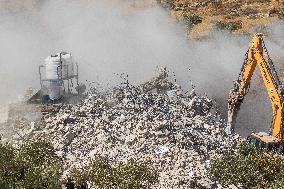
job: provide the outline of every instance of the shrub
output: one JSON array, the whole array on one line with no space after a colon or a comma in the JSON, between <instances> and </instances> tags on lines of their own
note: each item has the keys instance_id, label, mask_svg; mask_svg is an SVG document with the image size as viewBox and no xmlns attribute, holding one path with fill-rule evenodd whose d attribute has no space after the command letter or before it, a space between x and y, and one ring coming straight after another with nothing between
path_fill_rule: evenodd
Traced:
<instances>
[{"instance_id":1,"label":"shrub","mask_svg":"<svg viewBox=\"0 0 284 189\"><path fill-rule=\"evenodd\" d=\"M238 30L242 28L242 26L241 22L226 22L218 21L215 25L218 30L227 30L231 32Z\"/></svg>"},{"instance_id":2,"label":"shrub","mask_svg":"<svg viewBox=\"0 0 284 189\"><path fill-rule=\"evenodd\" d=\"M107 159L100 157L96 157L89 166L82 169L73 169L71 172L71 176L77 185L84 181L89 181L98 188L111 188L128 189L145 188L149 188L150 186L158 181L158 173L151 165L149 161L136 161L132 159L128 161L128 162L124 164L120 164L116 167L111 166Z\"/></svg>"},{"instance_id":3,"label":"shrub","mask_svg":"<svg viewBox=\"0 0 284 189\"><path fill-rule=\"evenodd\" d=\"M108 187L108 188L112 186L115 181L113 177L113 170L111 166L109 164L107 160L107 159L100 157L96 157L92 162L89 169L89 180L93 183L99 188L104 188Z\"/></svg>"},{"instance_id":4,"label":"shrub","mask_svg":"<svg viewBox=\"0 0 284 189\"><path fill-rule=\"evenodd\" d=\"M267 188L272 187L273 189L281 183L283 183L282 179L284 175L284 158L280 155L273 152L269 152L255 148L246 143L241 143L240 147L236 153L229 153L222 156L213 160L209 173L213 179L217 180L224 185L233 184L237 186L240 185L244 188L250 189L255 188Z\"/></svg>"},{"instance_id":5,"label":"shrub","mask_svg":"<svg viewBox=\"0 0 284 189\"><path fill-rule=\"evenodd\" d=\"M19 175L14 173L17 173L17 168L15 160L15 155L16 157L15 151L11 146L5 145L0 144L0 188L8 188L6 189L12 188L18 177L16 176Z\"/></svg>"},{"instance_id":6,"label":"shrub","mask_svg":"<svg viewBox=\"0 0 284 189\"><path fill-rule=\"evenodd\" d=\"M187 27L188 28L190 29L191 28L195 25L198 25L196 24L202 23L202 17L198 16L200 15L195 14L183 13L182 18L183 21Z\"/></svg>"},{"instance_id":7,"label":"shrub","mask_svg":"<svg viewBox=\"0 0 284 189\"><path fill-rule=\"evenodd\" d=\"M283 8L279 11L278 16L279 19L284 19L284 8Z\"/></svg>"},{"instance_id":8,"label":"shrub","mask_svg":"<svg viewBox=\"0 0 284 189\"><path fill-rule=\"evenodd\" d=\"M29 189L33 188L40 189L52 189L61 188L61 184L60 179L62 174L63 166L61 159L56 155L54 149L50 143L41 140L39 141L32 141L25 143L16 149L8 145L0 145L0 188L11 189L9 188Z\"/></svg>"},{"instance_id":9,"label":"shrub","mask_svg":"<svg viewBox=\"0 0 284 189\"><path fill-rule=\"evenodd\" d=\"M8 145L0 145L0 188L7 189L57 189L61 188L62 184L60 180L63 172L63 163L61 158L56 155L55 150L52 145L48 142L40 140L35 141L29 141L19 146L19 148L14 148ZM114 188L125 189L148 188L158 181L158 172L154 169L152 167L149 161L139 161L131 160L125 164L120 164L116 167L112 167L106 159L98 156L93 160L89 166L87 166L82 169L73 169L71 172L71 176L76 185L80 185L84 181L90 181L98 188Z\"/></svg>"},{"instance_id":10,"label":"shrub","mask_svg":"<svg viewBox=\"0 0 284 189\"><path fill-rule=\"evenodd\" d=\"M279 179L276 179L274 183L273 182L269 189L283 189L284 183L284 178L278 178Z\"/></svg>"},{"instance_id":11,"label":"shrub","mask_svg":"<svg viewBox=\"0 0 284 189\"><path fill-rule=\"evenodd\" d=\"M63 163L61 159L56 155L55 150L52 145L48 142L41 140L36 141L30 141L23 144L19 149L19 154L17 159L19 163L18 164L24 167L25 178L23 179L22 186L25 188L48 188L53 189L60 188L61 184L60 180L63 170Z\"/></svg>"},{"instance_id":12,"label":"shrub","mask_svg":"<svg viewBox=\"0 0 284 189\"><path fill-rule=\"evenodd\" d=\"M158 178L158 173L151 166L149 161L143 162L137 162L132 159L126 164L120 164L118 167L114 169L115 181L115 185L122 189L137 188L148 188L153 184L157 182Z\"/></svg>"},{"instance_id":13,"label":"shrub","mask_svg":"<svg viewBox=\"0 0 284 189\"><path fill-rule=\"evenodd\" d=\"M79 186L82 182L91 180L89 178L89 176L88 167L84 167L82 168L74 168L70 171L69 176L70 176L72 180L75 185L75 186Z\"/></svg>"}]
</instances>

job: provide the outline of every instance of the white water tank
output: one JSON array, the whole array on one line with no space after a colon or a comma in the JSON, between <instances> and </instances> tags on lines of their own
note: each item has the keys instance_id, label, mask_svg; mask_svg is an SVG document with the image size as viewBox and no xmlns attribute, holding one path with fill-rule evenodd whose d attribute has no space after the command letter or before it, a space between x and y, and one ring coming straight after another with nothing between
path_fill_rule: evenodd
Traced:
<instances>
[{"instance_id":1,"label":"white water tank","mask_svg":"<svg viewBox=\"0 0 284 189\"><path fill-rule=\"evenodd\" d=\"M64 79L69 78L69 77L74 75L74 64L73 59L70 53L63 52L61 53L62 69L62 79ZM60 56L59 52L57 55Z\"/></svg>"},{"instance_id":2,"label":"white water tank","mask_svg":"<svg viewBox=\"0 0 284 189\"><path fill-rule=\"evenodd\" d=\"M56 55L54 56L50 55L52 56L48 56L45 60L46 75L46 79L53 80L60 79L61 77L61 66L60 57Z\"/></svg>"},{"instance_id":3,"label":"white water tank","mask_svg":"<svg viewBox=\"0 0 284 189\"><path fill-rule=\"evenodd\" d=\"M52 56L48 56L45 60L45 76L47 80L51 80L47 82L47 86L49 98L52 100L56 100L61 98L62 94L62 90L60 85L61 71L61 64L60 57L56 55L54 56L50 55Z\"/></svg>"},{"instance_id":4,"label":"white water tank","mask_svg":"<svg viewBox=\"0 0 284 189\"><path fill-rule=\"evenodd\" d=\"M45 78L47 82L48 95L51 100L55 100L59 99L63 96L64 80L68 80L74 76L74 66L73 59L70 53L62 52L54 55L48 56L45 60Z\"/></svg>"},{"instance_id":5,"label":"white water tank","mask_svg":"<svg viewBox=\"0 0 284 189\"><path fill-rule=\"evenodd\" d=\"M70 53L62 52L60 53L55 54L57 55L52 55L48 57L45 59L46 75L46 79L56 80L57 79L64 79L62 80L69 78L69 77L74 75L74 70L73 59Z\"/></svg>"}]
</instances>

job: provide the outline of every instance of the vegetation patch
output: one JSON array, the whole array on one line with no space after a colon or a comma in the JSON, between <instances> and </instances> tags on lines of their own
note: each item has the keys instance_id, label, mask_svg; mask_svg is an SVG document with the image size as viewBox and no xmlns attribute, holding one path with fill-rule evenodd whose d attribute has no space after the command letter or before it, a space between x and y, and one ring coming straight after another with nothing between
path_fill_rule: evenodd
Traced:
<instances>
[{"instance_id":1,"label":"vegetation patch","mask_svg":"<svg viewBox=\"0 0 284 189\"><path fill-rule=\"evenodd\" d=\"M236 153L229 153L217 158L212 162L211 167L209 173L212 178L213 179L218 181L225 186L232 184L241 188L248 189L266 188L273 189L279 189L283 188L284 182L284 158L280 155L275 152L268 152L264 150L258 149L250 145L245 142L243 142Z\"/></svg>"},{"instance_id":2,"label":"vegetation patch","mask_svg":"<svg viewBox=\"0 0 284 189\"><path fill-rule=\"evenodd\" d=\"M61 184L60 180L63 170L63 163L61 159L56 155L53 146L49 143L44 141L38 140L40 141L32 141L25 143L18 148L14 148L8 145L4 145L0 144L0 188L7 189L29 189L33 188L42 189L52 189L61 188Z\"/></svg>"},{"instance_id":3,"label":"vegetation patch","mask_svg":"<svg viewBox=\"0 0 284 189\"><path fill-rule=\"evenodd\" d=\"M61 189L63 184L67 181L62 181L63 167L63 162L61 158L56 155L55 150L49 142L40 140L38 141L30 141L25 143L18 148L14 148L9 145L4 145L0 144L0 189ZM75 186L79 186L87 182L92 183L92 185L98 188L114 188L125 189L148 188L158 182L158 171L152 167L150 161L136 161L132 159L126 163L122 163L115 167L111 166L107 159L97 156L91 163L91 164L81 169L73 169L70 174Z\"/></svg>"},{"instance_id":4,"label":"vegetation patch","mask_svg":"<svg viewBox=\"0 0 284 189\"><path fill-rule=\"evenodd\" d=\"M150 188L150 186L158 182L158 171L154 169L149 161L136 161L132 159L125 164L121 163L116 167L111 166L107 159L100 157L96 157L89 166L82 169L73 169L71 172L71 177L74 178L74 182L78 185L86 181L90 181L95 187L100 188L117 188L121 189Z\"/></svg>"},{"instance_id":5,"label":"vegetation patch","mask_svg":"<svg viewBox=\"0 0 284 189\"><path fill-rule=\"evenodd\" d=\"M196 14L184 13L183 12L182 19L182 20L185 24L188 29L190 29L194 26L200 23L202 23L202 17Z\"/></svg>"},{"instance_id":6,"label":"vegetation patch","mask_svg":"<svg viewBox=\"0 0 284 189\"><path fill-rule=\"evenodd\" d=\"M279 19L284 19L284 8L283 8L279 11L278 16Z\"/></svg>"},{"instance_id":7,"label":"vegetation patch","mask_svg":"<svg viewBox=\"0 0 284 189\"><path fill-rule=\"evenodd\" d=\"M226 30L231 32L236 31L242 28L242 23L240 22L228 22L218 21L215 25L215 27L219 30Z\"/></svg>"}]
</instances>

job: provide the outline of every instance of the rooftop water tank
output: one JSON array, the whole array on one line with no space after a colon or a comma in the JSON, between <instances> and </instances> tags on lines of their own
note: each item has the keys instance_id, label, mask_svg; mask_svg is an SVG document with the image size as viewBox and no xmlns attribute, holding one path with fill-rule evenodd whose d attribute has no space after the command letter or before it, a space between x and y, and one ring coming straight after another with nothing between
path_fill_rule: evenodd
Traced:
<instances>
[{"instance_id":1,"label":"rooftop water tank","mask_svg":"<svg viewBox=\"0 0 284 189\"><path fill-rule=\"evenodd\" d=\"M54 55L56 56L50 55L52 56L48 56L45 60L45 67L46 71L45 76L46 74L46 79L49 80L46 87L47 87L49 97L51 100L55 100L60 99L62 95L62 91L61 87L60 80L62 74L61 69L61 65L60 56Z\"/></svg>"},{"instance_id":2,"label":"rooftop water tank","mask_svg":"<svg viewBox=\"0 0 284 189\"><path fill-rule=\"evenodd\" d=\"M67 79L72 76L74 75L74 66L73 59L70 53L62 52L60 53L58 53L55 55L48 56L45 60L46 74L46 79L56 80L57 79Z\"/></svg>"},{"instance_id":3,"label":"rooftop water tank","mask_svg":"<svg viewBox=\"0 0 284 189\"><path fill-rule=\"evenodd\" d=\"M48 56L45 60L45 61L44 65L40 65L39 68L41 91L44 96L48 95L51 100L56 101L54 100L59 100L65 95L67 96L72 93L73 81L74 79L78 88L78 68L77 63L74 63L71 53L61 52L54 55ZM43 67L44 71L43 73L41 68Z\"/></svg>"},{"instance_id":4,"label":"rooftop water tank","mask_svg":"<svg viewBox=\"0 0 284 189\"><path fill-rule=\"evenodd\" d=\"M56 55L54 56L50 55L52 56L48 56L45 60L46 75L46 79L52 80L56 80L61 78L61 64L60 57Z\"/></svg>"},{"instance_id":5,"label":"rooftop water tank","mask_svg":"<svg viewBox=\"0 0 284 189\"><path fill-rule=\"evenodd\" d=\"M74 75L74 65L73 58L70 53L62 52L61 51L61 55L62 69L62 79L66 79ZM59 56L60 56L60 53L56 54Z\"/></svg>"}]
</instances>

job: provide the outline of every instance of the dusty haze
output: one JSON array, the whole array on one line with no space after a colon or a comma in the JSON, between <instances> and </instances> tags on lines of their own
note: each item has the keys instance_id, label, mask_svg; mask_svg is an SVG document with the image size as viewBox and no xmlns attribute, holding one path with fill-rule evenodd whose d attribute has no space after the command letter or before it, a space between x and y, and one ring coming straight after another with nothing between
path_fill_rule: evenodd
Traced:
<instances>
[{"instance_id":1,"label":"dusty haze","mask_svg":"<svg viewBox=\"0 0 284 189\"><path fill-rule=\"evenodd\" d=\"M244 55L251 37L242 35L234 36L227 33L212 32L208 39L200 41L187 40L184 28L175 22L170 17L167 12L154 5L144 8L133 8L135 1L102 0L86 1L49 0L41 1L24 0L26 1L15 0L12 4L7 1L0 1L0 24L0 81L1 85L0 100L1 104L11 101L24 94L25 90L30 87L39 89L38 65L43 63L44 58L49 55L61 50L70 51L79 64L80 70L80 81L96 81L115 84L118 78L113 73L127 73L131 81L135 83L141 83L154 75L157 66L166 66L175 73L178 81L188 90L191 81L196 85L198 93L205 93L217 100L223 113L225 113L227 93L237 75L240 70ZM258 130L262 128L267 128L271 120L271 107L264 91L256 97L249 97L240 113L240 119L238 129L244 135L252 130ZM283 43L284 39L283 24L278 23L268 27L267 32L269 37L265 38L273 59L278 60L284 56ZM262 85L255 84L251 87L258 90Z\"/></svg>"}]
</instances>

